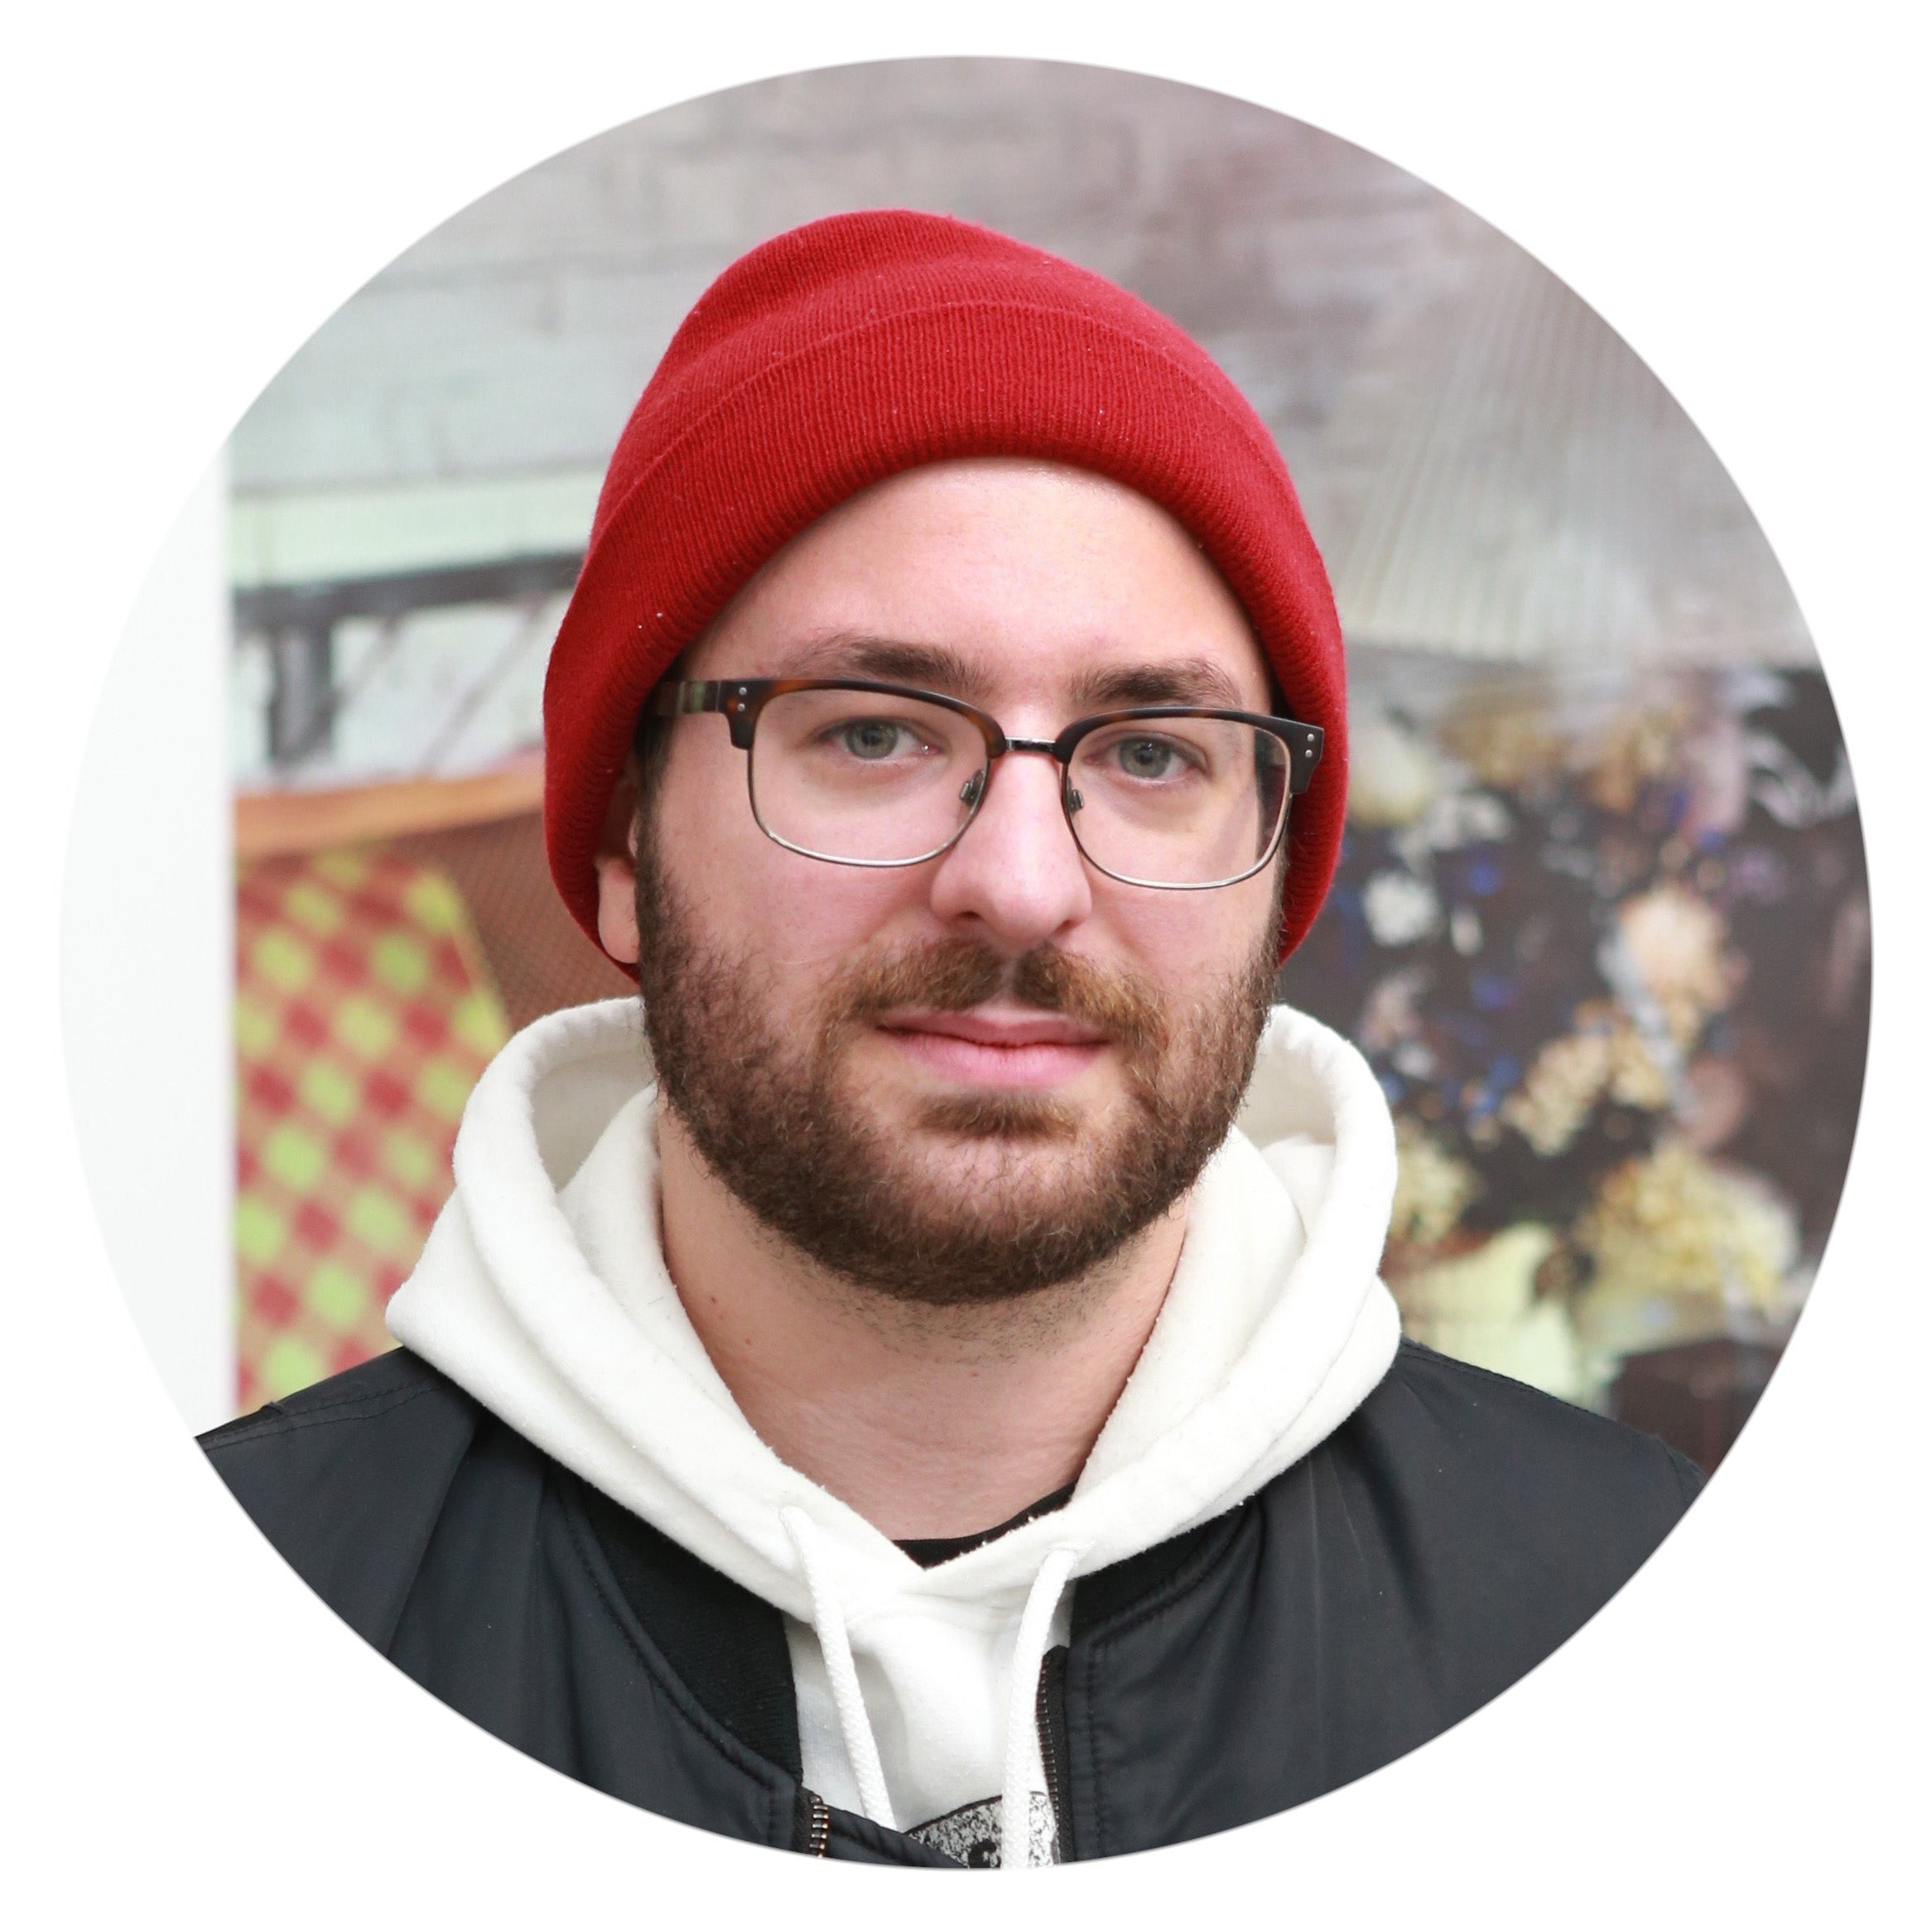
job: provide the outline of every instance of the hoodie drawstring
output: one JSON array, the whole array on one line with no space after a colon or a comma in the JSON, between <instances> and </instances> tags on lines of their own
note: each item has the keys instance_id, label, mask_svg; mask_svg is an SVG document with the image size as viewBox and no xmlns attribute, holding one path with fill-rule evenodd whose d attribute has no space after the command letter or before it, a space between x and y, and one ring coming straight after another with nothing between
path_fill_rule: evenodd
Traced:
<instances>
[{"instance_id":1,"label":"hoodie drawstring","mask_svg":"<svg viewBox=\"0 0 1932 1925\"><path fill-rule=\"evenodd\" d=\"M884 1827L896 1829L875 1738L863 1701L843 1614L823 1559L817 1528L802 1509L787 1506L780 1517L797 1553L811 1595L813 1628L823 1655L842 1737L866 1818Z\"/></svg>"},{"instance_id":2,"label":"hoodie drawstring","mask_svg":"<svg viewBox=\"0 0 1932 1925\"><path fill-rule=\"evenodd\" d=\"M1028 1869L1031 1863L1031 1768L1039 1681L1056 1607L1085 1546L1060 1544L1048 1552L1029 1591L1016 1634L1007 1720L1005 1760L1000 1813L1000 1868Z\"/></svg>"},{"instance_id":3,"label":"hoodie drawstring","mask_svg":"<svg viewBox=\"0 0 1932 1925\"><path fill-rule=\"evenodd\" d=\"M1031 1786L1036 1703L1052 1623L1060 1596L1086 1546L1062 1543L1046 1556L1029 1592L1016 1633L1008 1710L1005 1768L1000 1803L1000 1863L1004 1869L1026 1869L1031 1862ZM866 1818L887 1828L896 1829L878 1746L860 1690L846 1624L826 1561L819 1529L803 1510L793 1505L779 1513L802 1567L812 1603L812 1624L824 1660L845 1746Z\"/></svg>"}]
</instances>

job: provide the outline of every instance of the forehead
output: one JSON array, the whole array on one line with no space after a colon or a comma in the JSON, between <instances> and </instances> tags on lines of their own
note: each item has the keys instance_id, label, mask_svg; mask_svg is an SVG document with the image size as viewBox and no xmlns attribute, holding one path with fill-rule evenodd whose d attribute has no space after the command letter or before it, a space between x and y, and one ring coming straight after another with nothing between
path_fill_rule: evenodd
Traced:
<instances>
[{"instance_id":1,"label":"forehead","mask_svg":"<svg viewBox=\"0 0 1932 1925\"><path fill-rule=\"evenodd\" d=\"M973 700L1106 703L1176 700L1255 708L1268 706L1268 673L1243 610L1185 528L1154 502L1107 479L1070 468L1010 460L940 464L895 476L847 502L800 535L754 577L691 653L684 672L691 676L857 673L937 687Z\"/></svg>"}]
</instances>

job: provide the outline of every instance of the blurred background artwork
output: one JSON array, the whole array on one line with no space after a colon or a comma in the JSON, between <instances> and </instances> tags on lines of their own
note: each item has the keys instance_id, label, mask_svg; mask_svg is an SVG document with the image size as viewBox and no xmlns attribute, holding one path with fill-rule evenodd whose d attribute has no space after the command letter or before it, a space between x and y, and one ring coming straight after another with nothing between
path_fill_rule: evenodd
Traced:
<instances>
[{"instance_id":1,"label":"blurred background artwork","mask_svg":"<svg viewBox=\"0 0 1932 1925\"><path fill-rule=\"evenodd\" d=\"M1321 923L1284 972L1286 996L1346 1031L1368 1053L1396 1110L1400 1179L1385 1271L1418 1341L1640 1422L1713 1464L1749 1411L1800 1307L1838 1203L1857 1111L1868 1006L1868 923L1857 825L1828 697L1814 668L1527 673L1400 651L1361 651L1351 704L1361 728L1341 875Z\"/></svg>"},{"instance_id":2,"label":"blurred background artwork","mask_svg":"<svg viewBox=\"0 0 1932 1925\"><path fill-rule=\"evenodd\" d=\"M1401 171L1295 121L1175 84L1091 68L996 60L934 60L821 70L744 86L624 125L543 163L465 209L377 276L311 338L239 424L228 450L231 764L235 789L238 1409L287 1393L387 1344L380 1315L450 1189L449 1151L468 1089L506 1036L545 1010L629 990L556 905L541 852L541 680L612 444L672 330L711 277L749 245L802 220L856 205L910 205L982 220L1111 275L1187 326L1242 386L1278 437L1333 577L1351 656L1351 821L1334 896L1279 990L1365 1049L1396 1111L1401 1174L1385 1268L1416 1340L1641 1425L1714 1465L1757 1397L1803 1301L1837 1205L1858 1108L1869 1001L1869 922L1856 801L1828 692L1780 571L1714 454L1652 376L1591 310L1487 224Z\"/></svg>"}]
</instances>

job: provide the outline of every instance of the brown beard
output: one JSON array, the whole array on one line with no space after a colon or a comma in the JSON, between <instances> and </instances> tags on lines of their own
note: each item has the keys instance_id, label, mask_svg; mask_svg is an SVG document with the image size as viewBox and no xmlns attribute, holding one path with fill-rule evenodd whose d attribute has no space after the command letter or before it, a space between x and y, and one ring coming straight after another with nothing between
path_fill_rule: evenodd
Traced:
<instances>
[{"instance_id":1,"label":"brown beard","mask_svg":"<svg viewBox=\"0 0 1932 1925\"><path fill-rule=\"evenodd\" d=\"M1009 961L969 938L852 960L828 984L798 1037L780 1033L759 994L759 966L704 945L642 826L636 890L644 1020L662 1095L711 1172L773 1233L836 1276L897 1301L945 1305L1011 1302L1091 1273L1188 1190L1234 1122L1271 1003L1277 918L1236 977L1183 1010L1168 1010L1141 980L1044 946ZM1004 1091L927 1101L909 1131L869 1119L846 1071L847 1045L874 1018L890 1010L966 1011L1000 993L1096 1027L1118 1051L1126 1070L1127 1098L1083 1130L1075 1107L1047 1092Z\"/></svg>"}]
</instances>

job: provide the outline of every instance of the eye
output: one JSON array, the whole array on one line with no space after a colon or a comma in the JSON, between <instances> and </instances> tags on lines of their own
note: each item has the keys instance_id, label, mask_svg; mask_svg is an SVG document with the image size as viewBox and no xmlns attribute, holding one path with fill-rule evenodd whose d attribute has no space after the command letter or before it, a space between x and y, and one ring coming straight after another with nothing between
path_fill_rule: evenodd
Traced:
<instances>
[{"instance_id":1,"label":"eye","mask_svg":"<svg viewBox=\"0 0 1932 1925\"><path fill-rule=\"evenodd\" d=\"M1182 761L1177 745L1171 739L1154 736L1137 736L1120 738L1113 746L1112 754L1122 772L1139 780L1164 779L1178 772Z\"/></svg>"},{"instance_id":2,"label":"eye","mask_svg":"<svg viewBox=\"0 0 1932 1925\"><path fill-rule=\"evenodd\" d=\"M844 724L836 735L839 743L848 753L859 759L877 761L885 760L903 746L911 746L910 733L899 724L881 718L861 718Z\"/></svg>"}]
</instances>

